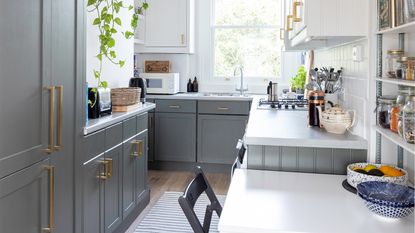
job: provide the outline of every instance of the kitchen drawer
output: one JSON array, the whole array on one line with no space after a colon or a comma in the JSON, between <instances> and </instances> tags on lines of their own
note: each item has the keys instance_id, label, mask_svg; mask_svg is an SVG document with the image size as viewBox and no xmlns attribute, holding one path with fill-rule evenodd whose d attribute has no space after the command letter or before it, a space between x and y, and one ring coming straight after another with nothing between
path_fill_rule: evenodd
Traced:
<instances>
[{"instance_id":1,"label":"kitchen drawer","mask_svg":"<svg viewBox=\"0 0 415 233\"><path fill-rule=\"evenodd\" d=\"M122 143L123 139L123 124L121 123L119 123L106 128L105 133L105 150L111 149L112 148L121 143Z\"/></svg>"},{"instance_id":2,"label":"kitchen drawer","mask_svg":"<svg viewBox=\"0 0 415 233\"><path fill-rule=\"evenodd\" d=\"M137 121L137 133L139 133L147 129L148 127L148 114L147 112L142 114L136 117Z\"/></svg>"},{"instance_id":3,"label":"kitchen drawer","mask_svg":"<svg viewBox=\"0 0 415 233\"><path fill-rule=\"evenodd\" d=\"M199 114L215 114L234 115L249 115L249 102L245 101L199 101Z\"/></svg>"},{"instance_id":4,"label":"kitchen drawer","mask_svg":"<svg viewBox=\"0 0 415 233\"><path fill-rule=\"evenodd\" d=\"M136 117L133 117L128 119L123 122L123 140L126 140L133 136L137 134L137 122Z\"/></svg>"},{"instance_id":5,"label":"kitchen drawer","mask_svg":"<svg viewBox=\"0 0 415 233\"><path fill-rule=\"evenodd\" d=\"M162 112L181 113L196 113L196 101L192 100L156 100L156 112Z\"/></svg>"},{"instance_id":6,"label":"kitchen drawer","mask_svg":"<svg viewBox=\"0 0 415 233\"><path fill-rule=\"evenodd\" d=\"M83 162L86 162L97 156L105 151L105 134L106 134L105 130L102 130L86 136L84 136L82 144L83 150L82 150L84 154L83 155L84 157Z\"/></svg>"}]
</instances>

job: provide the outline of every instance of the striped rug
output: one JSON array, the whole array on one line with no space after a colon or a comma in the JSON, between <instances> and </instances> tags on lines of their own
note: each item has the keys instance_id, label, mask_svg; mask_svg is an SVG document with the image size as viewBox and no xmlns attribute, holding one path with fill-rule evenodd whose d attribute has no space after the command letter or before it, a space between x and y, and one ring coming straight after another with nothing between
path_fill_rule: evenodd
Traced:
<instances>
[{"instance_id":1,"label":"striped rug","mask_svg":"<svg viewBox=\"0 0 415 233\"><path fill-rule=\"evenodd\" d=\"M134 232L137 233L193 233L193 232L178 202L178 198L184 193L181 192L165 192L149 212L140 223ZM205 215L206 206L210 203L206 195L204 193L198 200L195 206L195 211L201 223L203 223L204 213ZM218 232L217 225L218 227L219 218L214 211L211 224L210 231L211 233ZM226 196L221 195L217 195L217 197L222 206L223 206Z\"/></svg>"}]
</instances>

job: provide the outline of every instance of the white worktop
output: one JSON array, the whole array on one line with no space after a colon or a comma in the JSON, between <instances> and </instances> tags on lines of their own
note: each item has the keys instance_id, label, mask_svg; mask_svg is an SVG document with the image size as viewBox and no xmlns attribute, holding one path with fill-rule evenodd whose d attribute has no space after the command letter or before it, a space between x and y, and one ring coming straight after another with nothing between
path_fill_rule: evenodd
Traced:
<instances>
[{"instance_id":1,"label":"white worktop","mask_svg":"<svg viewBox=\"0 0 415 233\"><path fill-rule=\"evenodd\" d=\"M236 93L229 94L225 93L177 93L179 94L169 95L157 95L151 94L147 95L148 100L149 99L170 99L191 100L205 100L224 101L251 101L253 98L253 96L249 94L240 95Z\"/></svg>"},{"instance_id":2,"label":"white worktop","mask_svg":"<svg viewBox=\"0 0 415 233\"><path fill-rule=\"evenodd\" d=\"M326 233L414 233L414 214L402 219L389 219L378 216L369 211L358 196L347 191L343 188L341 183L347 177L338 175L330 175L251 170L247 169L236 169L232 179L218 227L221 233Z\"/></svg>"},{"instance_id":3,"label":"white worktop","mask_svg":"<svg viewBox=\"0 0 415 233\"><path fill-rule=\"evenodd\" d=\"M95 119L88 119L88 123L87 124L84 128L84 135L86 135L92 133L109 126L131 117L142 113L147 112L155 108L157 106L153 103L150 103L146 102L139 108L126 112L116 112L109 115L105 116Z\"/></svg>"},{"instance_id":4,"label":"white worktop","mask_svg":"<svg viewBox=\"0 0 415 233\"><path fill-rule=\"evenodd\" d=\"M367 141L363 138L352 134L348 132L343 135L329 133L318 127L308 127L308 112L299 110L258 109L258 103L261 98L265 98L265 96L254 96L252 104L249 119L247 126L245 140L246 144L251 145L280 146L308 147L331 148L367 149Z\"/></svg>"}]
</instances>

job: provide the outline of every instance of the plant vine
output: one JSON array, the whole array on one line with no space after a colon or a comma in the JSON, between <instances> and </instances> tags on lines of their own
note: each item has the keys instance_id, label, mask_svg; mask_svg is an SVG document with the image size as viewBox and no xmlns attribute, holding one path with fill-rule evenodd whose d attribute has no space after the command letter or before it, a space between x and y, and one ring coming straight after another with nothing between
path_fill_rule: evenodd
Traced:
<instances>
[{"instance_id":1,"label":"plant vine","mask_svg":"<svg viewBox=\"0 0 415 233\"><path fill-rule=\"evenodd\" d=\"M125 65L125 60L119 59L114 48L116 44L116 40L114 39L114 35L117 34L119 29L123 23L119 15L120 10L124 8L130 11L134 9L134 6L130 5L126 6L122 0L88 0L87 4L88 12L96 12L96 17L93 21L93 25L97 26L99 30L98 38L100 43L99 52L96 56L99 61L99 66L98 70L93 69L93 74L98 83L97 87L108 88L108 82L102 79L102 72L103 58L114 64L121 68ZM148 8L148 4L145 0L141 6L134 10L130 23L131 30L120 31L126 39L130 39L134 37L134 31L138 24L139 14L142 14ZM93 103L89 100L89 105L94 106L96 102L96 95L97 91L95 87L91 91L95 93L95 100Z\"/></svg>"}]
</instances>

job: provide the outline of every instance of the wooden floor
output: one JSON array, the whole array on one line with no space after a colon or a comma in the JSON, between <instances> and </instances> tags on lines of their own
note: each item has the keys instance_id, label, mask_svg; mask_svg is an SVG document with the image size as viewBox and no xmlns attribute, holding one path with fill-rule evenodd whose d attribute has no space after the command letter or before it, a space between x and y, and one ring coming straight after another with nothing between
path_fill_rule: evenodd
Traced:
<instances>
[{"instance_id":1,"label":"wooden floor","mask_svg":"<svg viewBox=\"0 0 415 233\"><path fill-rule=\"evenodd\" d=\"M126 232L127 233L133 233L135 228L140 222L143 218L154 205L164 192L168 191L179 192L183 192L187 185L194 177L194 173L190 172L178 171L171 171L149 170L148 174L149 180L149 184L151 192L150 197L150 202L146 209L141 213ZM214 191L218 195L226 195L229 187L230 181L230 173L206 173L207 178L209 182Z\"/></svg>"}]
</instances>

